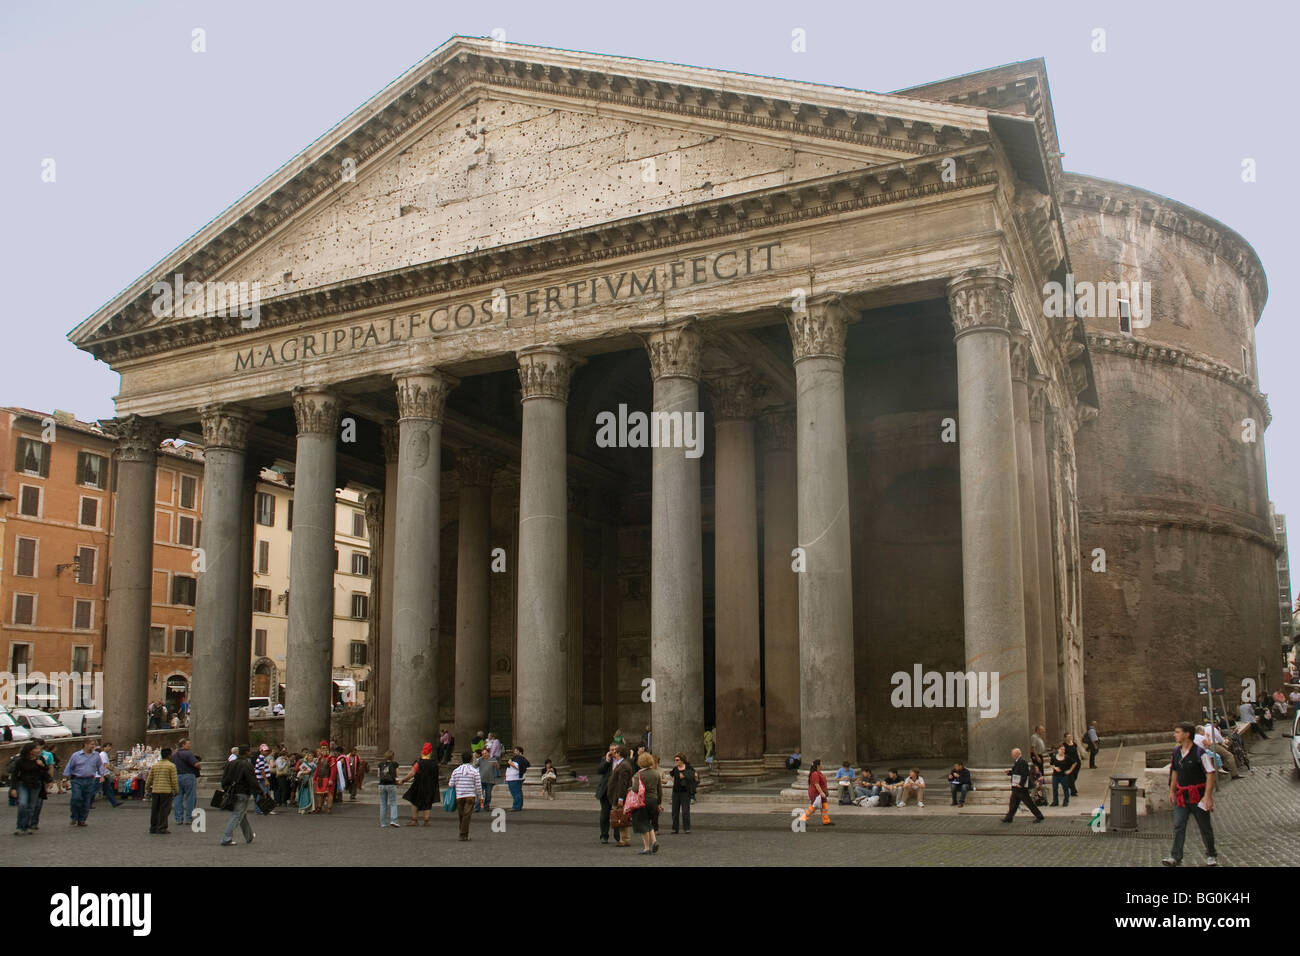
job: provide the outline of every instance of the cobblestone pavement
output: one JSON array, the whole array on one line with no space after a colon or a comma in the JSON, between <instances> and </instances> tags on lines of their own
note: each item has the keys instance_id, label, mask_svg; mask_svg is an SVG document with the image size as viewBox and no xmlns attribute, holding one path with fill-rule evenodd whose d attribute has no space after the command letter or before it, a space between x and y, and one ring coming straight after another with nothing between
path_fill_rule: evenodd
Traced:
<instances>
[{"instance_id":1,"label":"cobblestone pavement","mask_svg":"<svg viewBox=\"0 0 1300 956\"><path fill-rule=\"evenodd\" d=\"M69 828L67 795L47 800L40 832L31 837L0 836L5 865L200 865L207 866L336 865L341 857L356 865L647 865L651 866L752 865L1066 866L1155 867L1171 848L1172 814L1139 817L1138 832L1092 834L1081 817L1055 817L1036 825L1023 809L1011 826L1000 823L997 816L837 815L835 828L823 828L813 819L803 833L792 832L789 807L744 814L718 813L698 804L692 834L671 836L665 809L661 852L650 859L599 842L595 801L587 796L591 810L541 808L535 800L522 813L499 815L505 832L493 832L488 815L475 815L469 844L458 842L455 816L435 809L431 827L379 829L377 805L368 801L338 805L333 816L301 816L291 810L252 819L257 838L252 845L217 846L229 814L209 811L206 834L174 826L170 836L149 836L147 806L134 800L115 810L98 798L86 828ZM1223 867L1295 865L1300 862L1300 831L1295 826L1300 784L1288 754L1289 739L1278 734L1252 748L1253 771L1221 789L1213 818ZM1199 865L1204 849L1194 826L1187 839L1186 865ZM401 804L404 825L410 805Z\"/></svg>"}]
</instances>

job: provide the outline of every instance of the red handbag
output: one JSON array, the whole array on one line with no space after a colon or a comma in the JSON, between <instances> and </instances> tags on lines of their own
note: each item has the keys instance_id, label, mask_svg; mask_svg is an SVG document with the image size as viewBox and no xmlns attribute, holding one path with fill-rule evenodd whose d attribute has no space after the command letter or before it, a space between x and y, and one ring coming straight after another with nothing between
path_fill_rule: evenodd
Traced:
<instances>
[{"instance_id":1,"label":"red handbag","mask_svg":"<svg viewBox=\"0 0 1300 956\"><path fill-rule=\"evenodd\" d=\"M645 798L645 788L644 781L638 772L637 777L637 784L636 788L630 788L624 800L624 808L628 811L633 811L645 807L646 803Z\"/></svg>"}]
</instances>

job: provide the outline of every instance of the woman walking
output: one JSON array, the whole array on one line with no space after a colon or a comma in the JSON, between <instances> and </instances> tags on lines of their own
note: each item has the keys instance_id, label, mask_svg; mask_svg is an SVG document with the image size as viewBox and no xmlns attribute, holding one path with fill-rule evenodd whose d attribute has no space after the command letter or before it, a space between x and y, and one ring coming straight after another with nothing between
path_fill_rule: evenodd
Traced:
<instances>
[{"instance_id":1,"label":"woman walking","mask_svg":"<svg viewBox=\"0 0 1300 956\"><path fill-rule=\"evenodd\" d=\"M1059 790L1064 789L1064 806L1068 807L1071 794L1070 789L1070 775L1072 771L1077 769L1077 757L1072 764L1066 747L1063 743L1049 760L1053 771L1052 784L1052 797L1051 806L1061 805L1059 801Z\"/></svg>"},{"instance_id":2,"label":"woman walking","mask_svg":"<svg viewBox=\"0 0 1300 956\"><path fill-rule=\"evenodd\" d=\"M50 772L40 754L40 746L34 742L27 742L11 765L9 784L9 797L17 801L17 825L14 835L32 835L38 827L40 803L46 796L46 785L51 782Z\"/></svg>"},{"instance_id":3,"label":"woman walking","mask_svg":"<svg viewBox=\"0 0 1300 956\"><path fill-rule=\"evenodd\" d=\"M661 779L653 757L647 752L642 752L637 761L640 770L633 776L629 792L636 789L644 789L644 804L633 811L631 819L633 831L641 835L644 849L638 855L647 855L658 852L658 845L653 827L662 798Z\"/></svg>"},{"instance_id":4,"label":"woman walking","mask_svg":"<svg viewBox=\"0 0 1300 956\"><path fill-rule=\"evenodd\" d=\"M679 815L686 834L691 832L690 807L698 782L698 775L692 766L687 762L684 754L679 752L674 757L674 767L668 772L673 779L671 812L672 816L672 833L676 835L679 831Z\"/></svg>"},{"instance_id":5,"label":"woman walking","mask_svg":"<svg viewBox=\"0 0 1300 956\"><path fill-rule=\"evenodd\" d=\"M419 826L418 814L422 810L424 814L424 826L430 826L430 812L434 804L439 801L438 778L438 764L434 756L433 744L427 741L423 746L420 759L413 764L411 769L399 783L404 784L414 778L414 783L402 797L412 804L412 816L407 826Z\"/></svg>"},{"instance_id":6,"label":"woman walking","mask_svg":"<svg viewBox=\"0 0 1300 956\"><path fill-rule=\"evenodd\" d=\"M1065 747L1067 756L1071 761L1074 769L1072 773L1068 775L1069 779L1069 792L1071 796L1077 796L1077 778L1081 767L1078 748L1073 734L1067 732L1064 736L1063 746Z\"/></svg>"}]
</instances>

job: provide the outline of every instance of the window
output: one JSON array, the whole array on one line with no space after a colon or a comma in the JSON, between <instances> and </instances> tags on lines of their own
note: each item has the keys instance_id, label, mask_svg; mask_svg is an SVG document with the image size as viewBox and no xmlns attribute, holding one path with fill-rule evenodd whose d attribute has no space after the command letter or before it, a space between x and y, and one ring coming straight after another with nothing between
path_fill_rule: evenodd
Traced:
<instances>
[{"instance_id":1,"label":"window","mask_svg":"<svg viewBox=\"0 0 1300 956\"><path fill-rule=\"evenodd\" d=\"M12 623L16 625L35 625L35 610L36 596L31 594L15 594L13 608Z\"/></svg>"},{"instance_id":2,"label":"window","mask_svg":"<svg viewBox=\"0 0 1300 956\"><path fill-rule=\"evenodd\" d=\"M177 628L174 630L173 653L180 655L191 655L193 651L193 629Z\"/></svg>"},{"instance_id":3,"label":"window","mask_svg":"<svg viewBox=\"0 0 1300 956\"><path fill-rule=\"evenodd\" d=\"M274 526L275 500L274 496L268 493L258 493L256 501L256 520L258 524L265 526Z\"/></svg>"},{"instance_id":4,"label":"window","mask_svg":"<svg viewBox=\"0 0 1300 956\"><path fill-rule=\"evenodd\" d=\"M292 531L293 529L294 503L292 499L289 499L287 507L287 530Z\"/></svg>"},{"instance_id":5,"label":"window","mask_svg":"<svg viewBox=\"0 0 1300 956\"><path fill-rule=\"evenodd\" d=\"M255 629L254 634L254 655L258 657L266 657L267 633L267 629Z\"/></svg>"},{"instance_id":6,"label":"window","mask_svg":"<svg viewBox=\"0 0 1300 956\"><path fill-rule=\"evenodd\" d=\"M157 626L151 626L150 631L149 652L152 654L166 654L166 628Z\"/></svg>"},{"instance_id":7,"label":"window","mask_svg":"<svg viewBox=\"0 0 1300 956\"><path fill-rule=\"evenodd\" d=\"M188 516L178 516L177 525L177 544L193 547L195 543L195 518Z\"/></svg>"},{"instance_id":8,"label":"window","mask_svg":"<svg viewBox=\"0 0 1300 956\"><path fill-rule=\"evenodd\" d=\"M79 599L74 602L74 615L73 628L79 630L90 630L93 625L93 601Z\"/></svg>"},{"instance_id":9,"label":"window","mask_svg":"<svg viewBox=\"0 0 1300 956\"><path fill-rule=\"evenodd\" d=\"M1121 334L1131 335L1132 331L1130 305L1127 300L1118 300L1119 317L1118 318L1119 330Z\"/></svg>"},{"instance_id":10,"label":"window","mask_svg":"<svg viewBox=\"0 0 1300 956\"><path fill-rule=\"evenodd\" d=\"M184 509L191 510L195 510L196 499L197 479L192 476L181 476L180 501L180 507Z\"/></svg>"},{"instance_id":11,"label":"window","mask_svg":"<svg viewBox=\"0 0 1300 956\"><path fill-rule=\"evenodd\" d=\"M102 456L83 451L78 453L77 471L76 480L79 485L85 485L97 488L102 490L107 488L107 470L108 462L106 458Z\"/></svg>"},{"instance_id":12,"label":"window","mask_svg":"<svg viewBox=\"0 0 1300 956\"><path fill-rule=\"evenodd\" d=\"M335 571L338 571L339 565L339 553L338 548L334 549L335 565Z\"/></svg>"},{"instance_id":13,"label":"window","mask_svg":"<svg viewBox=\"0 0 1300 956\"><path fill-rule=\"evenodd\" d=\"M98 516L99 501L97 498L84 496L80 498L80 507L79 524L83 526L95 528L99 527Z\"/></svg>"},{"instance_id":14,"label":"window","mask_svg":"<svg viewBox=\"0 0 1300 956\"><path fill-rule=\"evenodd\" d=\"M269 573L269 541L259 541L257 547L257 572L261 574L265 574Z\"/></svg>"},{"instance_id":15,"label":"window","mask_svg":"<svg viewBox=\"0 0 1300 956\"><path fill-rule=\"evenodd\" d=\"M352 552L352 574L369 576L369 559L368 554L359 552Z\"/></svg>"},{"instance_id":16,"label":"window","mask_svg":"<svg viewBox=\"0 0 1300 956\"><path fill-rule=\"evenodd\" d=\"M96 559L97 553L96 549L89 547L79 547L77 554L77 583L84 585L93 585L95 581Z\"/></svg>"},{"instance_id":17,"label":"window","mask_svg":"<svg viewBox=\"0 0 1300 956\"><path fill-rule=\"evenodd\" d=\"M1243 374L1249 376L1250 372L1249 354L1248 349L1244 346L1241 347L1242 361L1242 370Z\"/></svg>"},{"instance_id":18,"label":"window","mask_svg":"<svg viewBox=\"0 0 1300 956\"><path fill-rule=\"evenodd\" d=\"M271 592L269 588L255 587L253 590L253 611L257 613L270 613L271 607Z\"/></svg>"},{"instance_id":19,"label":"window","mask_svg":"<svg viewBox=\"0 0 1300 956\"><path fill-rule=\"evenodd\" d=\"M16 541L15 575L25 577L36 577L37 550L38 539L18 537Z\"/></svg>"},{"instance_id":20,"label":"window","mask_svg":"<svg viewBox=\"0 0 1300 956\"><path fill-rule=\"evenodd\" d=\"M366 619L368 616L368 595L363 593L353 592L351 596L351 616L355 619Z\"/></svg>"},{"instance_id":21,"label":"window","mask_svg":"<svg viewBox=\"0 0 1300 956\"><path fill-rule=\"evenodd\" d=\"M20 437L17 441L15 470L20 472L47 477L49 473L49 446L34 439Z\"/></svg>"},{"instance_id":22,"label":"window","mask_svg":"<svg viewBox=\"0 0 1300 956\"><path fill-rule=\"evenodd\" d=\"M367 660L367 643L353 640L350 644L350 654L349 658L350 666L366 666Z\"/></svg>"},{"instance_id":23,"label":"window","mask_svg":"<svg viewBox=\"0 0 1300 956\"><path fill-rule=\"evenodd\" d=\"M366 530L365 517L363 513L355 510L352 515L352 537L366 538Z\"/></svg>"},{"instance_id":24,"label":"window","mask_svg":"<svg viewBox=\"0 0 1300 956\"><path fill-rule=\"evenodd\" d=\"M20 485L19 514L32 517L40 517L41 490L39 486Z\"/></svg>"},{"instance_id":25,"label":"window","mask_svg":"<svg viewBox=\"0 0 1300 956\"><path fill-rule=\"evenodd\" d=\"M11 643L10 648L11 660L9 670L11 674L20 671L29 671L31 663L31 644L25 643Z\"/></svg>"},{"instance_id":26,"label":"window","mask_svg":"<svg viewBox=\"0 0 1300 956\"><path fill-rule=\"evenodd\" d=\"M174 575L172 585L172 604L194 606L196 602L196 577L181 575Z\"/></svg>"},{"instance_id":27,"label":"window","mask_svg":"<svg viewBox=\"0 0 1300 956\"><path fill-rule=\"evenodd\" d=\"M91 672L91 647L84 645L74 645L72 652L72 668L73 673L84 674Z\"/></svg>"}]
</instances>

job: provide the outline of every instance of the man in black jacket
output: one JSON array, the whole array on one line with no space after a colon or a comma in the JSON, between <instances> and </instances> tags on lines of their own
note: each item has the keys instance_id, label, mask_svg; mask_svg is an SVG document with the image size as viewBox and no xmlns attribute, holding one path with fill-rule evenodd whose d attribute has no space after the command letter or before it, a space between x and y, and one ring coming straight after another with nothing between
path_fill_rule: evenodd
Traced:
<instances>
[{"instance_id":1,"label":"man in black jacket","mask_svg":"<svg viewBox=\"0 0 1300 956\"><path fill-rule=\"evenodd\" d=\"M617 757L617 745L610 744L608 751L597 769L598 779L596 785L596 795L600 803L600 842L608 845L610 826L610 814L612 806L607 790L609 774Z\"/></svg>"},{"instance_id":2,"label":"man in black jacket","mask_svg":"<svg viewBox=\"0 0 1300 956\"><path fill-rule=\"evenodd\" d=\"M253 795L262 792L249 758L249 745L240 745L237 751L237 759L227 762L221 781L221 789L227 793L233 801L231 818L226 828L220 845L229 846L234 844L233 836L236 828L241 827L246 843L251 844L255 838L255 834L247 818L248 805Z\"/></svg>"},{"instance_id":3,"label":"man in black jacket","mask_svg":"<svg viewBox=\"0 0 1300 956\"><path fill-rule=\"evenodd\" d=\"M619 745L608 777L607 790L607 798L612 808L616 807L622 810L624 800L631 785L631 781L636 769L629 757L630 751L626 745ZM614 829L615 845L625 847L630 845L630 825Z\"/></svg>"},{"instance_id":4,"label":"man in black jacket","mask_svg":"<svg viewBox=\"0 0 1300 956\"><path fill-rule=\"evenodd\" d=\"M1019 804L1023 802L1035 816L1035 823L1043 823L1044 817L1035 804L1029 790L1029 762L1023 757L1020 749L1016 748L1011 752L1013 767L1006 772L1011 778L1011 790L1012 794L1007 815L1001 819L1005 823L1012 823Z\"/></svg>"}]
</instances>

